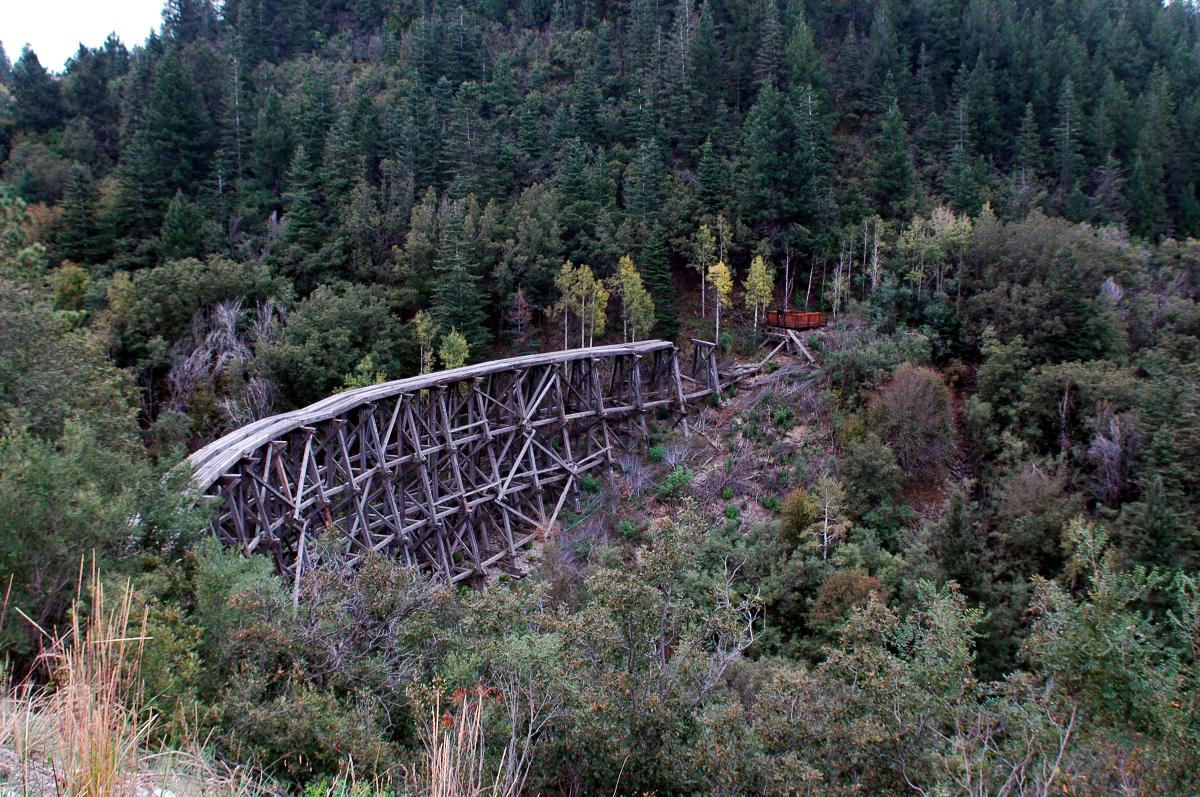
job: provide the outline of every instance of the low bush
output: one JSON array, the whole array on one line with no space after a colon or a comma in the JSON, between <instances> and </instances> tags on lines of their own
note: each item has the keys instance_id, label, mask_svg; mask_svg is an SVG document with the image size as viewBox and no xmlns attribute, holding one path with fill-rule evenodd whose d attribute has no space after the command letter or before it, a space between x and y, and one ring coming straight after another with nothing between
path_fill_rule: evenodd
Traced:
<instances>
[{"instance_id":1,"label":"low bush","mask_svg":"<svg viewBox=\"0 0 1200 797\"><path fill-rule=\"evenodd\" d=\"M694 477L693 471L685 466L679 465L674 468L657 490L657 495L660 500L669 501L676 501L689 489Z\"/></svg>"}]
</instances>

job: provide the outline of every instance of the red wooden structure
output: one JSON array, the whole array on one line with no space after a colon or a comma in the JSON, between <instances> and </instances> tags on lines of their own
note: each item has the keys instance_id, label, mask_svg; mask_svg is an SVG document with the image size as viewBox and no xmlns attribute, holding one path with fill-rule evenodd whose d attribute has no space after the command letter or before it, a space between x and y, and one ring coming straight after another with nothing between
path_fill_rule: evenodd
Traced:
<instances>
[{"instance_id":1,"label":"red wooden structure","mask_svg":"<svg viewBox=\"0 0 1200 797\"><path fill-rule=\"evenodd\" d=\"M766 326L799 331L817 328L825 325L829 319L828 313L790 309L790 310L766 310Z\"/></svg>"}]
</instances>

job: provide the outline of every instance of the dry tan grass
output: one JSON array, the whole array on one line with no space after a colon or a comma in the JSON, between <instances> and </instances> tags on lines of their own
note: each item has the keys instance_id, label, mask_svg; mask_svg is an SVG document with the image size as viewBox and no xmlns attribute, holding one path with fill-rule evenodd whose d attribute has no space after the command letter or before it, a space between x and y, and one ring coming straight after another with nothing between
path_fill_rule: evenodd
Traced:
<instances>
[{"instance_id":1,"label":"dry tan grass","mask_svg":"<svg viewBox=\"0 0 1200 797\"><path fill-rule=\"evenodd\" d=\"M82 575L69 629L57 637L38 627L46 642L38 663L48 682L43 685L31 679L10 688L0 702L0 788L21 795L53 794L74 797L127 797L131 795L220 795L249 793L254 790L234 773L220 773L199 755L178 751L149 752L149 744L157 723L154 714L144 709L139 668L145 641L146 615L134 615L132 587L125 585L115 602L110 599L94 566L85 588ZM90 611L84 614L82 595L90 596Z\"/></svg>"},{"instance_id":2,"label":"dry tan grass","mask_svg":"<svg viewBox=\"0 0 1200 797\"><path fill-rule=\"evenodd\" d=\"M425 755L414 771L410 783L412 791L425 797L516 797L520 792L520 784L505 782L506 765L503 759L497 763L492 778L487 775L486 744L483 723L488 690L478 688L456 694L453 700L454 712L442 708L440 695L435 696L423 736Z\"/></svg>"}]
</instances>

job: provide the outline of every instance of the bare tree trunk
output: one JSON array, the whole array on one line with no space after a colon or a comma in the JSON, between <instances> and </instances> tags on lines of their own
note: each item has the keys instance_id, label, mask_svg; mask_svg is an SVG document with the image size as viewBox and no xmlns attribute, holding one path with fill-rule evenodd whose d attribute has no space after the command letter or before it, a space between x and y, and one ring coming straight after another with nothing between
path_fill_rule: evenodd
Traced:
<instances>
[{"instance_id":1,"label":"bare tree trunk","mask_svg":"<svg viewBox=\"0 0 1200 797\"><path fill-rule=\"evenodd\" d=\"M783 308L785 311L789 309L793 286L792 282L793 278L790 263L791 249L790 245L785 245L784 278L784 289Z\"/></svg>"},{"instance_id":2,"label":"bare tree trunk","mask_svg":"<svg viewBox=\"0 0 1200 797\"><path fill-rule=\"evenodd\" d=\"M810 308L811 295L815 265L816 256L814 251L812 258L806 292L805 305L805 309Z\"/></svg>"}]
</instances>

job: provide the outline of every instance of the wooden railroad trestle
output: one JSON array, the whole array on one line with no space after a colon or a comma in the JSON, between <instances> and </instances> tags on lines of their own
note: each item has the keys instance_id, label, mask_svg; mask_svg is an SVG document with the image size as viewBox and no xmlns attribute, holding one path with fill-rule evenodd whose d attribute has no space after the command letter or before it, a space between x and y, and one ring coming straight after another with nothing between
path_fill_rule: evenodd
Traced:
<instances>
[{"instance_id":1,"label":"wooden railroad trestle","mask_svg":"<svg viewBox=\"0 0 1200 797\"><path fill-rule=\"evenodd\" d=\"M353 564L368 550L381 551L452 583L484 574L487 568L515 557L519 549L555 520L586 472L614 460L616 451L630 448L646 436L648 413L683 420L689 403L721 391L714 345L694 340L690 373L682 373L675 344L657 340L514 357L350 390L295 411L257 421L205 446L189 458L198 490L219 502L211 527L219 539L246 552L271 555L279 572L295 576L305 567L314 536L331 530L341 539L344 554Z\"/></svg>"}]
</instances>

